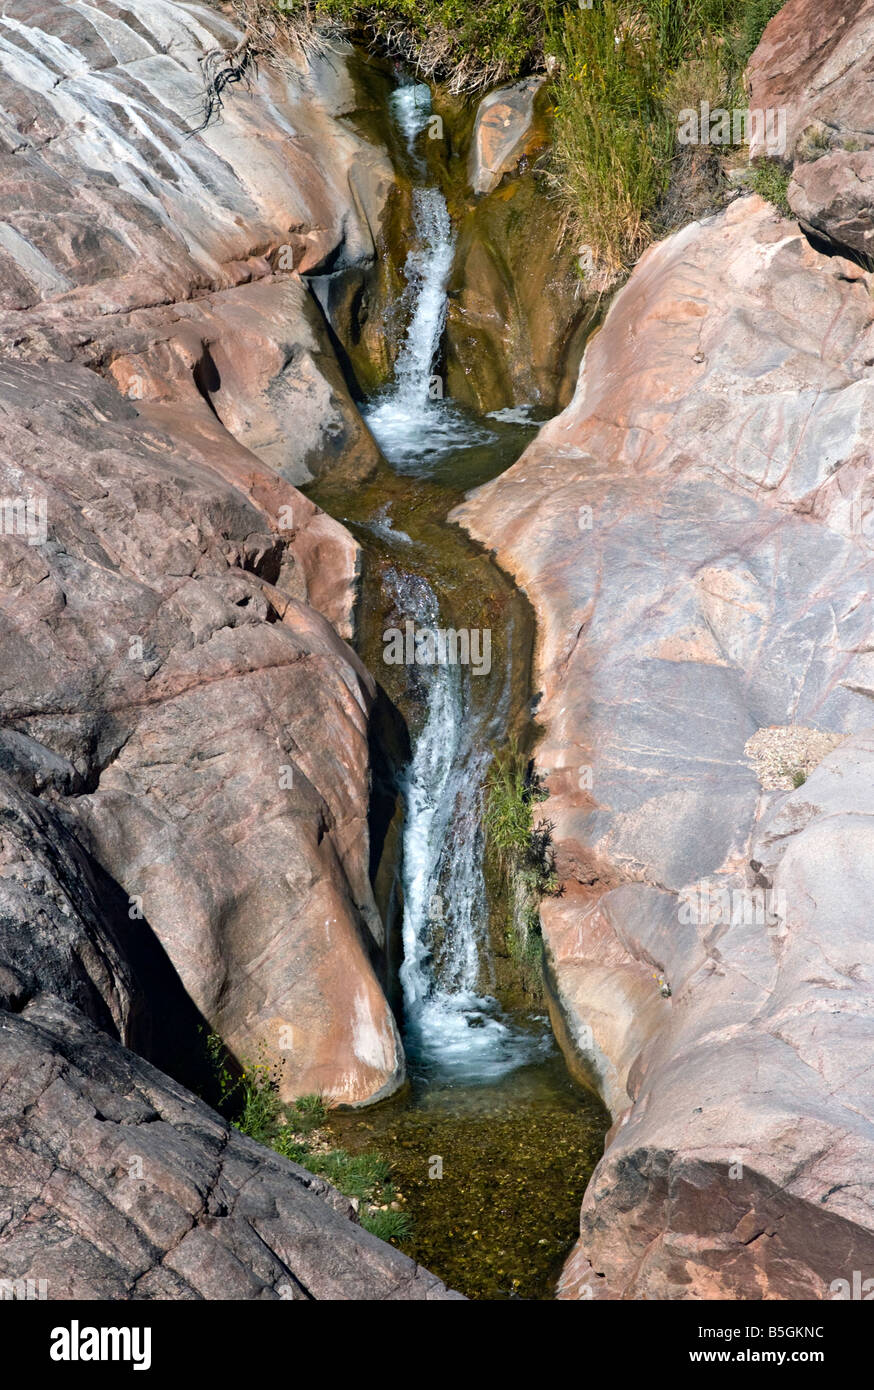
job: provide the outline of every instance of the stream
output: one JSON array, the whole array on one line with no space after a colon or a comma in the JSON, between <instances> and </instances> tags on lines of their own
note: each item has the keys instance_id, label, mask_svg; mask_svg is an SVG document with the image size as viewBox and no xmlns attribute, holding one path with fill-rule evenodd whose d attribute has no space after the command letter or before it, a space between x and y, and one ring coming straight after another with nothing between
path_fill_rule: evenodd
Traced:
<instances>
[{"instance_id":1,"label":"stream","mask_svg":"<svg viewBox=\"0 0 874 1390\"><path fill-rule=\"evenodd\" d=\"M308 494L354 533L365 551L358 647L362 657L406 722L410 747L396 778L404 813L395 817L400 847L398 997L410 1082L400 1096L365 1111L331 1113L331 1134L349 1152L376 1150L389 1160L403 1204L414 1222L405 1250L451 1285L473 1298L548 1298L578 1231L580 1202L611 1120L599 1098L571 1081L553 1037L542 992L514 951L509 906L488 866L482 825L484 786L493 753L513 736L530 746L533 619L528 603L490 557L445 518L467 491L503 471L520 455L540 423L533 408L514 409L479 418L443 397L438 369L455 242L443 191L429 183L418 147L432 111L429 87L413 83L395 89L392 113L406 141L413 177L411 244L405 268L406 330L398 352L393 381L368 401L362 412L386 459L376 475L351 493L320 481ZM456 660L433 639L449 630L470 635L470 660ZM393 661L388 632L403 638L403 659ZM409 660L415 649L435 660Z\"/></svg>"}]
</instances>

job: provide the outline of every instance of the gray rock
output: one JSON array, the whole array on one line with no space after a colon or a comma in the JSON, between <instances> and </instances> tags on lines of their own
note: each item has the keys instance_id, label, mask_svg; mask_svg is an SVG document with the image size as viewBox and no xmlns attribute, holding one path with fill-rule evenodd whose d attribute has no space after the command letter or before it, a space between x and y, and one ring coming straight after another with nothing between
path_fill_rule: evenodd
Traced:
<instances>
[{"instance_id":1,"label":"gray rock","mask_svg":"<svg viewBox=\"0 0 874 1390\"><path fill-rule=\"evenodd\" d=\"M240 1135L196 1097L87 1022L75 1009L48 998L30 1003L20 1014L0 1013L0 1279L45 1281L46 1297L52 1300L251 1299L435 1300L460 1299L433 1276L359 1227L351 1204L325 1182Z\"/></svg>"}]
</instances>

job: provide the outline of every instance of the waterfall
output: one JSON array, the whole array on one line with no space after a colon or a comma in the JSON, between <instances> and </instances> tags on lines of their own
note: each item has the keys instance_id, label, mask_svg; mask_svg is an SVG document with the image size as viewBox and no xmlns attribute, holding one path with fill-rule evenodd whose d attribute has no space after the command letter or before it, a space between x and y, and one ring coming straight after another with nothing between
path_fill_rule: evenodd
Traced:
<instances>
[{"instance_id":1,"label":"waterfall","mask_svg":"<svg viewBox=\"0 0 874 1390\"><path fill-rule=\"evenodd\" d=\"M393 383L370 404L364 415L386 458L400 471L420 472L448 451L490 439L489 431L477 426L443 398L443 382L434 372L446 319L446 292L455 252L454 236L446 201L440 189L432 186L415 186L412 197L413 243L405 263L404 272L411 311L406 332L397 357ZM416 151L419 140L429 125L432 113L430 89L424 84L410 84L397 88L392 97L393 113L404 136L415 172L423 178L426 166Z\"/></svg>"},{"instance_id":2,"label":"waterfall","mask_svg":"<svg viewBox=\"0 0 874 1390\"><path fill-rule=\"evenodd\" d=\"M527 1031L504 1019L498 1000L482 991L489 981L490 954L484 866L483 787L492 742L505 736L510 704L510 671L494 669L488 676L474 676L469 666L445 662L417 668L426 690L426 714L405 779L403 964L400 973L405 1005L407 1051L413 1066L452 1081L487 1082L550 1051L552 1044L546 1029ZM413 197L414 239L406 264L410 317L391 386L372 403L366 418L386 457L400 471L426 472L433 459L488 439L492 436L433 391L433 374L445 321L447 284L455 248L447 205L439 188L419 187ZM393 608L420 629L441 626L438 598L427 580L396 564L385 575L385 587ZM432 115L429 88L409 84L394 93L394 111L419 176L426 170L415 148ZM485 699L471 687L478 681L501 682Z\"/></svg>"}]
</instances>

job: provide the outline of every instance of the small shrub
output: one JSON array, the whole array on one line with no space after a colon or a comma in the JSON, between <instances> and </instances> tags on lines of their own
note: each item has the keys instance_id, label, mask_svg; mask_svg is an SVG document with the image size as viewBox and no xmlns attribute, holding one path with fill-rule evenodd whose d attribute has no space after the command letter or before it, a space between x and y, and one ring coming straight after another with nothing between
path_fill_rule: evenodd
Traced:
<instances>
[{"instance_id":1,"label":"small shrub","mask_svg":"<svg viewBox=\"0 0 874 1390\"><path fill-rule=\"evenodd\" d=\"M785 217L792 217L787 195L790 174L777 160L761 160L753 166L749 187L769 202Z\"/></svg>"},{"instance_id":2,"label":"small shrub","mask_svg":"<svg viewBox=\"0 0 874 1390\"><path fill-rule=\"evenodd\" d=\"M486 786L484 822L489 853L494 856L512 908L512 927L508 934L509 949L518 963L534 970L535 984L539 984L540 940L540 901L545 896L558 896L561 891L555 868L552 822L542 820L534 824L534 806L549 796L540 779L514 739L495 755Z\"/></svg>"}]
</instances>

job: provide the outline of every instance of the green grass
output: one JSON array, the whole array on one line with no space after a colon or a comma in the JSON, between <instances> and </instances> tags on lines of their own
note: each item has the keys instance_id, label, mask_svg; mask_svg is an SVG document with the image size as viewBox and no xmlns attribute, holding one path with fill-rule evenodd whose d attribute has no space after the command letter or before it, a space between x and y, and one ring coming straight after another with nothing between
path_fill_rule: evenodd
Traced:
<instances>
[{"instance_id":1,"label":"green grass","mask_svg":"<svg viewBox=\"0 0 874 1390\"><path fill-rule=\"evenodd\" d=\"M370 5L357 0L234 0L241 20L248 24L257 53L277 48L277 24L305 47L317 46L322 38L338 31L377 51L399 58L425 78L443 83L453 92L474 94L530 73L549 72L555 122L551 177L579 246L590 249L593 268L611 280L631 265L654 236L667 229L659 215L673 178L682 177L683 161L677 159L677 111L706 99L712 106L745 106L742 73L767 23L781 7L781 0L594 0L592 9L582 9L575 0L382 0ZM682 189L672 206L684 208Z\"/></svg>"},{"instance_id":2,"label":"green grass","mask_svg":"<svg viewBox=\"0 0 874 1390\"><path fill-rule=\"evenodd\" d=\"M407 1212L391 1210L378 1210L361 1216L360 1223L364 1228L382 1240L399 1246L410 1239L413 1227L412 1219Z\"/></svg>"},{"instance_id":3,"label":"green grass","mask_svg":"<svg viewBox=\"0 0 874 1390\"><path fill-rule=\"evenodd\" d=\"M790 217L791 213L787 195L790 173L776 160L760 160L753 167L749 186L762 197L774 205L783 216Z\"/></svg>"},{"instance_id":4,"label":"green grass","mask_svg":"<svg viewBox=\"0 0 874 1390\"><path fill-rule=\"evenodd\" d=\"M779 0L595 0L593 9L564 13L550 31L550 47L560 65L554 88L554 177L581 245L590 248L595 266L612 278L629 267L660 230L659 208L679 167L675 157L678 111L707 99L712 107L746 106L741 74L768 21L780 7Z\"/></svg>"},{"instance_id":5,"label":"green grass","mask_svg":"<svg viewBox=\"0 0 874 1390\"><path fill-rule=\"evenodd\" d=\"M445 82L454 92L482 91L501 82L538 70L543 66L547 23L577 0L381 0L373 5L354 0L238 0L239 9L252 12L280 14L293 33L338 29L375 49L408 59L423 77Z\"/></svg>"},{"instance_id":6,"label":"green grass","mask_svg":"<svg viewBox=\"0 0 874 1390\"><path fill-rule=\"evenodd\" d=\"M558 895L561 890L555 868L553 844L553 823L542 819L535 821L535 806L546 799L548 794L526 756L520 750L514 739L495 754L486 785L484 822L488 852L497 865L512 912L512 922L508 935L509 950L519 964L534 970L537 976L540 957L540 902L544 896Z\"/></svg>"}]
</instances>

